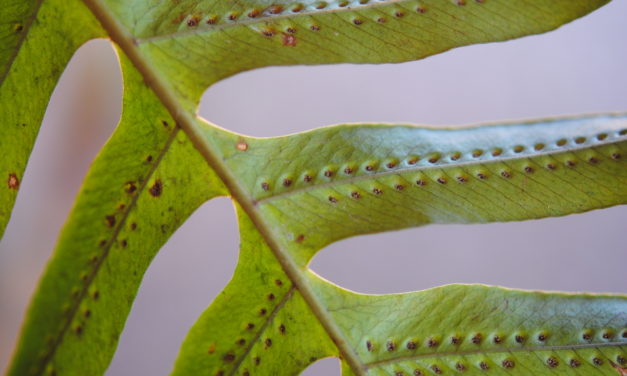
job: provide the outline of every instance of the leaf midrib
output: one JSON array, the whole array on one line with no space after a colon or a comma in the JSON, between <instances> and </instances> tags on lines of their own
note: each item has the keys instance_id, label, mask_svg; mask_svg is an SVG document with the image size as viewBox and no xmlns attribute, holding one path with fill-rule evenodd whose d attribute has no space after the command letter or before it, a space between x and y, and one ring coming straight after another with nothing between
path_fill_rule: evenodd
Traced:
<instances>
[{"instance_id":1,"label":"leaf midrib","mask_svg":"<svg viewBox=\"0 0 627 376\"><path fill-rule=\"evenodd\" d=\"M66 320L54 341L49 352L47 352L41 363L42 369L45 369L45 365L53 358L59 346L62 342L80 306L80 304L87 295L89 288L96 277L109 254L111 249L121 230L124 226L128 217L135 207L137 202L142 194L146 192L146 188L151 178L170 148L180 129L176 126L169 136L154 162L151 166L138 189L136 194L132 198L131 202L126 207L121 218L116 225L112 234L104 247L102 254L99 256L94 268L83 285L79 294L78 298L74 300L66 319Z\"/></svg>"},{"instance_id":2,"label":"leaf midrib","mask_svg":"<svg viewBox=\"0 0 627 376\"><path fill-rule=\"evenodd\" d=\"M134 38L128 31L99 0L83 0L107 32L112 40L119 46L143 77L146 83L153 91L178 125L182 128L194 146L220 178L230 193L233 199L237 201L253 223L266 242L286 274L290 279L338 349L343 359L349 364L356 375L361 376L366 374L364 365L355 352L348 344L347 340L320 300L316 296L301 268L296 265L275 235L256 208L251 197L247 195L246 191L222 160L218 149L213 146L205 137L203 130L196 126L196 119L179 103L179 99L168 84L168 81L158 74L143 56Z\"/></svg>"},{"instance_id":3,"label":"leaf midrib","mask_svg":"<svg viewBox=\"0 0 627 376\"><path fill-rule=\"evenodd\" d=\"M440 358L450 356L462 356L482 354L495 354L504 353L527 352L549 351L572 350L606 347L618 347L627 346L627 341L619 341L621 342L580 344L568 345L542 346L526 347L507 347L494 349L458 351L436 352L414 355L402 356L366 363L367 367L371 368L399 362L433 358Z\"/></svg>"},{"instance_id":4,"label":"leaf midrib","mask_svg":"<svg viewBox=\"0 0 627 376\"><path fill-rule=\"evenodd\" d=\"M235 364L232 371L229 374L229 376L235 375L241 365L268 327L273 320L280 311L285 305L292 297L295 289L295 285L292 285L285 295L271 313L266 319L264 323L259 329L255 335L250 341L244 353L243 353Z\"/></svg>"},{"instance_id":5,"label":"leaf midrib","mask_svg":"<svg viewBox=\"0 0 627 376\"><path fill-rule=\"evenodd\" d=\"M171 33L158 34L153 36L136 39L137 44L153 42L166 39L172 39L183 36L206 33L255 24L262 24L277 20L288 19L297 19L303 17L310 17L324 14L343 13L348 13L365 9L384 7L392 4L410 2L409 0L380 0L377 2L354 6L338 7L338 8L314 10L297 12L293 12L289 10L284 10L282 14L276 15L268 15L261 17L242 20L232 21L221 24L213 25L205 25L196 27L193 29L184 30ZM241 16L244 17L243 13Z\"/></svg>"},{"instance_id":6,"label":"leaf midrib","mask_svg":"<svg viewBox=\"0 0 627 376\"><path fill-rule=\"evenodd\" d=\"M14 51L7 62L5 71L0 74L0 87L2 86L12 67L20 51L22 46L26 39L30 29L32 25L38 14L40 8L44 0L37 0L35 6L31 15L27 18L26 22L23 26L20 37Z\"/></svg>"}]
</instances>

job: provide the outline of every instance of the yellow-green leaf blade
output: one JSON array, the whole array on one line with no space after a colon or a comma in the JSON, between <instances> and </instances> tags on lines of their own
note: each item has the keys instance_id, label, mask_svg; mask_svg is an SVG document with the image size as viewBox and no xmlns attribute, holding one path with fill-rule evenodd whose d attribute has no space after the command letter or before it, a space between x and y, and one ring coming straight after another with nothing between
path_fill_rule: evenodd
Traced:
<instances>
[{"instance_id":1,"label":"yellow-green leaf blade","mask_svg":"<svg viewBox=\"0 0 627 376\"><path fill-rule=\"evenodd\" d=\"M117 130L91 167L56 249L31 304L9 375L95 375L104 373L113 354L120 334L143 275L154 255L181 223L201 204L211 198L225 193L223 185L144 83L141 77L124 57L123 68L125 86L123 115Z\"/></svg>"},{"instance_id":2,"label":"yellow-green leaf blade","mask_svg":"<svg viewBox=\"0 0 627 376\"><path fill-rule=\"evenodd\" d=\"M398 1L354 0L288 2L284 1L242 1L234 3L218 1L182 1L177 3L136 1L104 0L103 3L135 39L148 61L163 74L172 78L171 83L179 95L189 101L186 105L195 105L204 90L218 80L245 70L274 65L353 63L382 63L415 60L464 45L505 40L548 31L584 15L605 4L607 0L524 0L514 2L507 0L466 1L438 0L402 0Z\"/></svg>"},{"instance_id":3,"label":"yellow-green leaf blade","mask_svg":"<svg viewBox=\"0 0 627 376\"><path fill-rule=\"evenodd\" d=\"M4 231L22 180L24 171L50 96L65 66L77 48L87 40L105 35L98 22L80 0L49 0L45 1L25 0L4 0L0 6L0 149L2 153L0 159L0 236Z\"/></svg>"},{"instance_id":4,"label":"yellow-green leaf blade","mask_svg":"<svg viewBox=\"0 0 627 376\"><path fill-rule=\"evenodd\" d=\"M295 247L294 256L305 264L314 252L334 241L350 236L435 223L476 223L521 220L563 215L627 203L627 115L612 114L521 123L501 124L452 129L383 125L340 125L280 138L258 139L232 135L219 141L225 162L248 191L258 209L272 225L280 228L279 233L287 247ZM211 139L222 135L208 129Z\"/></svg>"},{"instance_id":5,"label":"yellow-green leaf blade","mask_svg":"<svg viewBox=\"0 0 627 376\"><path fill-rule=\"evenodd\" d=\"M612 364L624 366L627 358L627 298L622 296L532 292L477 285L451 285L417 292L376 296L355 294L330 285L312 275L311 279L338 325L342 328L351 345L365 364L371 375L422 375L458 373L477 374L484 372L499 375L585 374L616 375L616 371Z\"/></svg>"},{"instance_id":6,"label":"yellow-green leaf blade","mask_svg":"<svg viewBox=\"0 0 627 376\"><path fill-rule=\"evenodd\" d=\"M172 375L290 375L299 373L316 360L325 357L338 355L335 346L296 288L281 267L262 237L243 211L238 208L241 238L239 262L232 280L192 327L182 347Z\"/></svg>"}]
</instances>

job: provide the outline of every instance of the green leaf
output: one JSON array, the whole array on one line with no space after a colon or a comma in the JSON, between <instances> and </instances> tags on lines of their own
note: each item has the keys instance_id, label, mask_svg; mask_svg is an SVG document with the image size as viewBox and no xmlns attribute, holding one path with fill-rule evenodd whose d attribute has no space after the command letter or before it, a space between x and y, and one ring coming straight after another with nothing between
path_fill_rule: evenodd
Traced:
<instances>
[{"instance_id":1,"label":"green leaf","mask_svg":"<svg viewBox=\"0 0 627 376\"><path fill-rule=\"evenodd\" d=\"M243 211L238 207L241 240L239 262L232 280L191 329L182 347L173 375L232 375L259 374L263 375L298 374L308 365L318 359L339 354L334 345L294 285L285 273L253 224Z\"/></svg>"},{"instance_id":2,"label":"green leaf","mask_svg":"<svg viewBox=\"0 0 627 376\"><path fill-rule=\"evenodd\" d=\"M357 294L343 290L324 282L312 273L311 280L316 285L324 304L371 375L420 375L468 373L479 374L489 370L490 375L593 374L613 376L617 373L612 364L622 364L627 348L627 297L623 296L531 292L478 285L450 285L418 292L378 296Z\"/></svg>"},{"instance_id":3,"label":"green leaf","mask_svg":"<svg viewBox=\"0 0 627 376\"><path fill-rule=\"evenodd\" d=\"M65 66L77 48L89 39L106 35L100 26L81 1L75 0L3 0L0 9L0 149L3 153L0 162L0 237L7 224L23 175L32 148L50 96Z\"/></svg>"},{"instance_id":4,"label":"green leaf","mask_svg":"<svg viewBox=\"0 0 627 376\"><path fill-rule=\"evenodd\" d=\"M206 128L207 140L215 140L225 162L254 202L255 208L277 235L299 264L305 265L318 250L334 241L350 236L435 223L478 223L532 219L580 212L627 202L627 114L604 115L448 129L382 124L333 126L285 137L260 139L219 132L210 127Z\"/></svg>"},{"instance_id":5,"label":"green leaf","mask_svg":"<svg viewBox=\"0 0 627 376\"><path fill-rule=\"evenodd\" d=\"M398 62L421 58L467 44L504 40L552 30L605 4L606 0L505 0L465 1L422 0L282 3L259 2L122 0L84 0L123 54L125 101L121 125L94 164L31 307L10 374L102 374L107 367L142 276L154 254L181 222L201 203L217 195L230 194L239 209L242 243L240 261L231 283L191 330L177 361L175 374L295 374L319 357L340 356L345 374L413 372L416 365L437 374L463 361L473 368L485 357L496 374L525 374L572 373L564 364L577 351L583 369L602 374L614 371L610 362L624 360L625 297L596 297L520 292L476 286L454 286L403 295L362 296L333 287L308 271L307 263L325 245L348 236L433 223L463 223L517 220L569 214L626 202L626 115L613 115L445 130L398 125L343 125L276 139L257 139L233 134L200 121L194 112L202 91L218 80L241 71L269 65ZM415 356L383 343L408 341L411 336L467 339L474 330L509 341L519 330L530 336L521 349L505 341L508 356L493 342L477 350L465 341L457 350L442 342L430 349L418 348ZM577 332L592 330L593 342L580 344ZM380 346L368 351L367 340Z\"/></svg>"},{"instance_id":6,"label":"green leaf","mask_svg":"<svg viewBox=\"0 0 627 376\"><path fill-rule=\"evenodd\" d=\"M208 199L225 193L223 186L148 88L128 60L122 59L124 83L124 109L119 126L91 167L56 249L31 304L18 349L9 375L95 375L103 373L111 360L128 313L144 273L155 254L181 223L199 206Z\"/></svg>"},{"instance_id":7,"label":"green leaf","mask_svg":"<svg viewBox=\"0 0 627 376\"><path fill-rule=\"evenodd\" d=\"M185 0L174 3L168 2L112 0L90 1L94 4L101 3L106 12L128 31L147 62L161 74L173 78L170 83L179 97L185 99L187 108L193 108L206 88L221 79L242 71L273 65L352 63L385 63L415 60L464 45L505 40L552 30L605 4L608 0L520 0L513 3L509 0L462 1L454 0L409 0L389 1L367 0L301 1L246 1L230 2L218 0L206 1Z\"/></svg>"}]
</instances>

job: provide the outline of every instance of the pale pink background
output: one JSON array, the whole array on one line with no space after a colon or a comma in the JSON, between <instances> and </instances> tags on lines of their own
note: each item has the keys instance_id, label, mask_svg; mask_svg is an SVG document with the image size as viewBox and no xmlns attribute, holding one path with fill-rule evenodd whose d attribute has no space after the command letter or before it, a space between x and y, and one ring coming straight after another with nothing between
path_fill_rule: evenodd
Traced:
<instances>
[{"instance_id":1,"label":"pale pink background","mask_svg":"<svg viewBox=\"0 0 627 376\"><path fill-rule=\"evenodd\" d=\"M587 17L547 35L524 38L517 41L463 48L418 62L397 65L272 68L245 73L215 85L205 95L199 111L203 116L231 130L258 136L280 135L340 122L377 121L452 124L592 112L627 110L627 36L627 1L616 1ZM627 293L627 240L627 205L563 218L504 224L461 226L433 226L345 240L323 250L313 263L315 271L345 287L362 292L383 293L416 290L453 282L497 284L515 288ZM23 313L91 160L112 131L120 113L120 79L114 54L107 41L94 41L83 47L72 61L52 99L22 185L13 217L0 244L0 370L5 369L14 345ZM168 375L186 331L229 279L236 261L238 238L232 207L227 199L217 199L203 206L171 239L148 270L107 375ZM307 370L306 375L326 375L339 372L336 360L323 360Z\"/></svg>"}]
</instances>

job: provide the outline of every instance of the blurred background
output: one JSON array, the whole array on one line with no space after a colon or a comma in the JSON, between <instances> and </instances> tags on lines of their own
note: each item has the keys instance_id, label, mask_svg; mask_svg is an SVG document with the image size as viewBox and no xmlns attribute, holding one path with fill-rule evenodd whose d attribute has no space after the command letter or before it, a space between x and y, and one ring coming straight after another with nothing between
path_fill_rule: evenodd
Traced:
<instances>
[{"instance_id":1,"label":"blurred background","mask_svg":"<svg viewBox=\"0 0 627 376\"><path fill-rule=\"evenodd\" d=\"M548 34L508 42L466 47L416 62L395 65L270 68L244 73L214 85L205 93L199 111L200 115L230 130L256 136L282 135L340 122L377 121L443 125L607 111L627 111L627 22L627 1L616 1L590 15ZM450 283L481 283L528 289L627 293L627 243L623 234L627 229L627 205L566 217L514 223L482 225L439 225L343 240L321 251L311 266L319 274L344 287L364 293L387 293L417 290ZM7 367L26 308L91 161L114 129L121 110L121 80L115 54L108 41L98 40L82 46L65 71L49 105L39 137L25 174L12 218L0 246L0 371ZM148 269L107 375L168 375L186 331L230 279L237 259L238 237L232 205L228 199L217 199L203 205L172 237ZM306 370L308 376L339 374L338 361L326 358Z\"/></svg>"}]
</instances>

